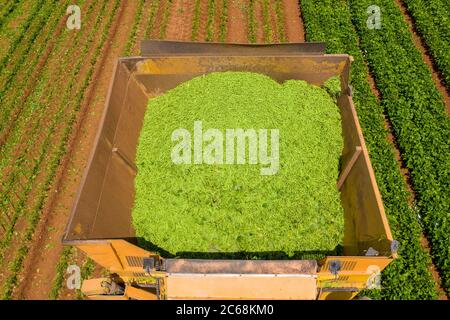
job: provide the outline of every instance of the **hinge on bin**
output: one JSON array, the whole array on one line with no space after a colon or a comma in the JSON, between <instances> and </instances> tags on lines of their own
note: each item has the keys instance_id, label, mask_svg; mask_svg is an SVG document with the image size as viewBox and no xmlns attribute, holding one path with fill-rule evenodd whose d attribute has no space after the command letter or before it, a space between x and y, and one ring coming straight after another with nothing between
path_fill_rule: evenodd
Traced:
<instances>
[{"instance_id":1,"label":"hinge on bin","mask_svg":"<svg viewBox=\"0 0 450 320\"><path fill-rule=\"evenodd\" d=\"M391 245L391 252L392 254L396 254L398 252L399 248L399 242L396 240L392 240Z\"/></svg>"},{"instance_id":2,"label":"hinge on bin","mask_svg":"<svg viewBox=\"0 0 450 320\"><path fill-rule=\"evenodd\" d=\"M160 269L160 264L159 260L154 258L154 257L143 258L143 268L146 273L150 273L152 271L159 271Z\"/></svg>"},{"instance_id":3,"label":"hinge on bin","mask_svg":"<svg viewBox=\"0 0 450 320\"><path fill-rule=\"evenodd\" d=\"M331 260L332 261L329 261L328 267L329 271L335 276L336 280L338 276L338 273L341 269L341 261L339 260Z\"/></svg>"}]
</instances>

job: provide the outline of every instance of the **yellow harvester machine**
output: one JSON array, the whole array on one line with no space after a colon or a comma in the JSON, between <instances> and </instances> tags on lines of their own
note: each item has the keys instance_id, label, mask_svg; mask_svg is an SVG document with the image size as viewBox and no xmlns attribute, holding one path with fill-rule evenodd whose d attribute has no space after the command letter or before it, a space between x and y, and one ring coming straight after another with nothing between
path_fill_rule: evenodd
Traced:
<instances>
[{"instance_id":1,"label":"yellow harvester machine","mask_svg":"<svg viewBox=\"0 0 450 320\"><path fill-rule=\"evenodd\" d=\"M100 299L353 299L360 290L375 286L380 273L396 256L396 242L392 237L353 102L349 80L352 57L344 54L332 55L324 54L324 45L319 43L255 45L144 41L141 48L142 56L121 58L117 61L99 131L73 209L63 240L64 244L75 246L111 273L108 278L85 280L81 289L89 298ZM148 99L199 75L219 71L249 71L265 74L278 81L300 79L319 86L332 76L341 76L342 93L338 101L342 117L342 126L345 145L342 156L342 169L337 183L345 216L345 227L342 256L329 256L320 260L231 260L167 259L138 247L131 220L131 212L134 196L135 156L138 139Z\"/></svg>"}]
</instances>

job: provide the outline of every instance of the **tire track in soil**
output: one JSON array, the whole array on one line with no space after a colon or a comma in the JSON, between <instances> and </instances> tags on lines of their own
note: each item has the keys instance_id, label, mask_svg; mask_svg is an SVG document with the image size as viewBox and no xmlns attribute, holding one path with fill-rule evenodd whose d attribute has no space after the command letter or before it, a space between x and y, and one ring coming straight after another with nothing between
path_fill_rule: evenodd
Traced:
<instances>
[{"instance_id":1,"label":"tire track in soil","mask_svg":"<svg viewBox=\"0 0 450 320\"><path fill-rule=\"evenodd\" d=\"M55 180L50 189L51 191L46 203L35 233L34 239L22 273L24 279L16 293L16 297L27 299L48 299L54 281L42 281L42 279L53 279L56 273L55 268L59 260L62 250L62 245L59 241L54 247L47 250L45 257L41 255L41 250L46 244L49 234L49 227L53 227L53 233L60 236L62 235L69 216L71 207L80 182L82 173L97 131L112 73L116 60L121 54L126 44L129 33L133 23L138 2L126 3L122 1L108 37L88 88L68 143L68 151L58 169ZM34 281L40 281L39 289L30 290Z\"/></svg>"},{"instance_id":2,"label":"tire track in soil","mask_svg":"<svg viewBox=\"0 0 450 320\"><path fill-rule=\"evenodd\" d=\"M165 39L170 40L190 40L193 22L195 7L195 2L192 0L175 0L172 6Z\"/></svg>"},{"instance_id":3,"label":"tire track in soil","mask_svg":"<svg viewBox=\"0 0 450 320\"><path fill-rule=\"evenodd\" d=\"M290 0L283 0L283 9L285 20L285 25L286 35L288 42L305 42L305 36L303 20L301 14L300 6L298 1Z\"/></svg>"},{"instance_id":4,"label":"tire track in soil","mask_svg":"<svg viewBox=\"0 0 450 320\"><path fill-rule=\"evenodd\" d=\"M249 43L247 38L248 32L247 17L243 6L245 2L238 0L229 0L228 18L227 33L227 42L242 43Z\"/></svg>"},{"instance_id":5,"label":"tire track in soil","mask_svg":"<svg viewBox=\"0 0 450 320\"><path fill-rule=\"evenodd\" d=\"M434 62L425 42L415 26L414 20L408 11L403 1L399 0L395 0L395 2L400 9L410 32L415 46L419 51L422 57L422 59L428 67L435 85L443 98L443 101L446 107L447 113L450 114L450 98L449 91L444 84L440 73Z\"/></svg>"}]
</instances>

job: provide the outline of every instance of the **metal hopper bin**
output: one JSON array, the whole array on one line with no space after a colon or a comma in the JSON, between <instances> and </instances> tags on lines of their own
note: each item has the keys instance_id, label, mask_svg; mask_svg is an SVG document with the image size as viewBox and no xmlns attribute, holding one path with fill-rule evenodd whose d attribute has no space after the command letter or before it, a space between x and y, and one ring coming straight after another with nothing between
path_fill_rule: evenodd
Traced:
<instances>
[{"instance_id":1,"label":"metal hopper bin","mask_svg":"<svg viewBox=\"0 0 450 320\"><path fill-rule=\"evenodd\" d=\"M197 43L162 41L143 41L141 47L141 57L118 58L113 75L104 112L97 135L63 239L63 244L75 246L111 273L107 278L84 280L82 290L88 297L98 299L353 299L360 290L372 287L381 272L396 256L396 243L392 237L353 102L349 82L352 57L344 54L324 55L324 44L312 43L256 45ZM135 156L138 139L148 99L197 76L215 71L250 71L265 74L280 82L289 79L302 79L319 86L332 76L341 76L342 92L338 100L342 118L342 125L345 145L342 156L342 168L337 185L340 191L345 221L342 256L331 256L318 260L236 260L168 259L138 247L131 220L131 211L134 198Z\"/></svg>"}]
</instances>

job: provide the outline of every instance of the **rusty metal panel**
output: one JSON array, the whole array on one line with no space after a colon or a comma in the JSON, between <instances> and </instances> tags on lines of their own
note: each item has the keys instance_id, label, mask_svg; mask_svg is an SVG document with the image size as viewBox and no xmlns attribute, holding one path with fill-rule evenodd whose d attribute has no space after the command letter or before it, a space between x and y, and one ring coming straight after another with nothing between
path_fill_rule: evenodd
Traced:
<instances>
[{"instance_id":1,"label":"rusty metal panel","mask_svg":"<svg viewBox=\"0 0 450 320\"><path fill-rule=\"evenodd\" d=\"M166 295L167 299L280 299L311 300L316 299L317 293L316 278L310 275L304 276L242 276L238 275L220 276L214 275L169 275L166 279Z\"/></svg>"},{"instance_id":2,"label":"rusty metal panel","mask_svg":"<svg viewBox=\"0 0 450 320\"><path fill-rule=\"evenodd\" d=\"M272 44L231 44L207 42L194 42L172 41L150 40L145 40L141 42L141 52L142 56L154 56L161 55L165 56L170 55L193 55L197 56L204 55L212 55L216 56L223 55L276 55L293 53L294 54L325 54L326 44L322 42L298 43L282 43L274 45Z\"/></svg>"},{"instance_id":3,"label":"rusty metal panel","mask_svg":"<svg viewBox=\"0 0 450 320\"><path fill-rule=\"evenodd\" d=\"M300 274L315 275L317 271L317 261L313 260L296 260L284 261L280 260L276 261L260 260L213 260L191 259L165 259L165 271L170 274L241 274Z\"/></svg>"}]
</instances>

